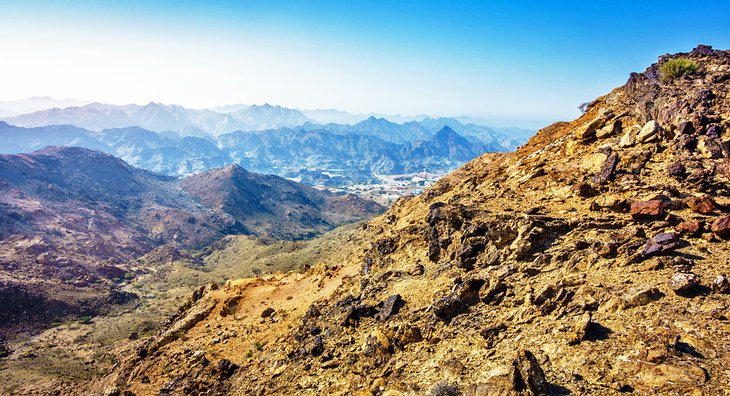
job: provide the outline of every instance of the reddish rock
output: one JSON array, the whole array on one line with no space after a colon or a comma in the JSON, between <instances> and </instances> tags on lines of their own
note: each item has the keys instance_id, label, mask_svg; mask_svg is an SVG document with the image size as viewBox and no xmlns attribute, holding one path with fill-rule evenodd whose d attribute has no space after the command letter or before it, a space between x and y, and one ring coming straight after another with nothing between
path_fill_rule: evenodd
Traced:
<instances>
[{"instance_id":1,"label":"reddish rock","mask_svg":"<svg viewBox=\"0 0 730 396\"><path fill-rule=\"evenodd\" d=\"M716 235L720 237L725 238L730 237L730 216L724 216L718 218L712 223L711 227L711 231Z\"/></svg>"},{"instance_id":2,"label":"reddish rock","mask_svg":"<svg viewBox=\"0 0 730 396\"><path fill-rule=\"evenodd\" d=\"M688 235L697 235L702 228L702 222L695 220L686 220L676 226L675 229L678 233Z\"/></svg>"},{"instance_id":3,"label":"reddish rock","mask_svg":"<svg viewBox=\"0 0 730 396\"><path fill-rule=\"evenodd\" d=\"M714 211L715 207L714 203L710 197L705 195L700 197L691 197L687 199L686 203L689 208L695 212L702 214L710 214Z\"/></svg>"},{"instance_id":4,"label":"reddish rock","mask_svg":"<svg viewBox=\"0 0 730 396\"><path fill-rule=\"evenodd\" d=\"M632 203L630 212L632 217L635 219L654 219L661 218L664 214L664 210L665 204L660 200L652 200L648 201L637 201Z\"/></svg>"}]
</instances>

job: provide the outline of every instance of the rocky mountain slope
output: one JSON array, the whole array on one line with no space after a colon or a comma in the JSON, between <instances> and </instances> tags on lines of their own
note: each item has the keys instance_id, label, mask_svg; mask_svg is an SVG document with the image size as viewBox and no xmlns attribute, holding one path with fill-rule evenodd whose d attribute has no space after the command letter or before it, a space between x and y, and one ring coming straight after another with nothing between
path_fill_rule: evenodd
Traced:
<instances>
[{"instance_id":1,"label":"rocky mountain slope","mask_svg":"<svg viewBox=\"0 0 730 396\"><path fill-rule=\"evenodd\" d=\"M303 272L201 286L164 331L118 351L124 358L111 375L91 387L106 394L250 394L473 395L662 394L722 395L730 382L727 311L729 304L730 238L730 154L728 150L730 119L730 53L700 46L690 53L665 55L642 73L632 74L626 84L593 101L580 119L548 126L513 154L485 154L448 176L420 196L399 201L386 214L370 222L363 234L369 248L342 247L345 262L325 263ZM659 69L676 58L687 58L696 63L696 71L672 77Z\"/></svg>"},{"instance_id":2,"label":"rocky mountain slope","mask_svg":"<svg viewBox=\"0 0 730 396\"><path fill-rule=\"evenodd\" d=\"M119 290L123 282L140 274L134 267L135 260L156 249L161 260L185 255L184 251L202 248L226 235L245 234L271 238L298 239L314 236L343 223L358 220L382 212L381 206L352 196L338 196L273 176L253 174L233 166L182 180L137 169L110 155L85 149L51 147L31 154L0 155L0 302L0 332L14 330L20 325L38 323L46 325L58 317L89 315L104 311L110 304L127 302L136 296ZM211 201L210 196L222 197L224 202Z\"/></svg>"}]
</instances>

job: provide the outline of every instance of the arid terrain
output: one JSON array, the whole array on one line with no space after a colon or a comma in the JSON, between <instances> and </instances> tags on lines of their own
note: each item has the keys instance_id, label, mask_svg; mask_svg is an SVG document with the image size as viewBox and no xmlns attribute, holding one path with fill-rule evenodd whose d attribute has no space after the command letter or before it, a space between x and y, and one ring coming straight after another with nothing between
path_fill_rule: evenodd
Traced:
<instances>
[{"instance_id":1,"label":"arid terrain","mask_svg":"<svg viewBox=\"0 0 730 396\"><path fill-rule=\"evenodd\" d=\"M120 360L105 378L86 384L86 392L132 395L173 394L428 394L432 395L567 394L662 394L723 395L730 386L728 346L729 261L730 211L728 129L730 125L730 52L699 46L690 53L667 55L641 73L632 74L626 84L591 102L580 119L546 127L513 154L486 154L441 180L419 197L399 200L388 212L369 223L353 242L343 242L334 254L323 253L315 266L299 271L201 285L164 329L119 347ZM679 58L695 62L696 71L666 77L660 67ZM82 385L70 383L55 389L63 394L77 392Z\"/></svg>"},{"instance_id":2,"label":"arid terrain","mask_svg":"<svg viewBox=\"0 0 730 396\"><path fill-rule=\"evenodd\" d=\"M173 292L188 294L201 282L251 275L271 270L262 261L260 270L251 262L258 258L247 253L268 257L282 252L306 250L311 239L337 227L371 217L385 210L379 204L350 195L336 195L274 176L248 172L234 165L179 179L137 169L110 155L82 148L50 147L30 154L0 155L0 303L0 358L39 357L26 367L53 370L54 365L42 362L54 356L18 347L31 336L50 328L58 329L64 323L90 324L95 321L105 323L101 316L110 316L105 337L116 341L118 332L141 333L158 329L168 311L178 303L165 297ZM81 370L67 364L62 371L72 377L87 377L84 372L98 372L105 366L90 358ZM242 248L239 259L220 264L207 256L225 254L229 246ZM138 318L116 331L116 315L123 309L136 310ZM303 263L284 262L273 263L276 270L299 268ZM63 340L49 340L48 344L63 350ZM159 309L147 309L151 299ZM92 346L81 339L78 343L87 348ZM0 372L7 363L0 360Z\"/></svg>"},{"instance_id":3,"label":"arid terrain","mask_svg":"<svg viewBox=\"0 0 730 396\"><path fill-rule=\"evenodd\" d=\"M591 102L579 119L546 127L513 154L486 154L439 181L420 196L399 200L390 210L367 225L352 242L343 242L334 254L303 270L201 285L164 329L119 347L119 360L105 378L86 384L86 391L109 395L246 394L480 395L655 394L724 395L730 387L730 352L727 348L730 258L730 210L728 130L730 126L730 52L699 46L690 53L667 55L641 73L631 74L626 84ZM695 63L696 70L669 76L662 66L681 58ZM70 384L56 386L55 392L74 394L82 385Z\"/></svg>"}]
</instances>

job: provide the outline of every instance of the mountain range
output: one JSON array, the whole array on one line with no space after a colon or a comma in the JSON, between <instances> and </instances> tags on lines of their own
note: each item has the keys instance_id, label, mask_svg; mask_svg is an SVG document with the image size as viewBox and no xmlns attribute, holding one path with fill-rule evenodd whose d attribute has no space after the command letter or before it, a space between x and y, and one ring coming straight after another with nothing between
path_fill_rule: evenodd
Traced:
<instances>
[{"instance_id":1,"label":"mountain range","mask_svg":"<svg viewBox=\"0 0 730 396\"><path fill-rule=\"evenodd\" d=\"M155 132L139 127L112 128L94 131L70 125L58 125L24 128L0 122L0 152L9 153L29 152L50 145L78 146L103 151L119 157L137 167L172 176L185 176L234 163L253 171L276 174L308 183L334 186L373 182L375 174L398 174L424 171L443 174L486 151L505 151L513 149L526 138L528 131L517 130L506 134L489 128L462 124L454 119L426 119L422 121L397 124L381 118L371 117L354 125L340 124L319 125L308 122L297 128L283 128L252 132L240 131L218 135L181 136L172 132ZM94 119L106 119L109 112L94 113Z\"/></svg>"},{"instance_id":2,"label":"mountain range","mask_svg":"<svg viewBox=\"0 0 730 396\"><path fill-rule=\"evenodd\" d=\"M0 333L8 326L38 321L47 325L54 318L71 314L84 315L101 312L111 304L127 301L134 296L117 288L119 281L143 273L133 269L137 260L156 249L168 249L175 258L187 250L201 249L229 234L250 235L265 239L296 240L313 237L344 223L357 221L381 212L385 208L351 195L336 195L275 176L251 173L234 164L182 179L162 175L136 168L109 154L77 147L50 147L29 154L0 155L0 297Z\"/></svg>"},{"instance_id":3,"label":"mountain range","mask_svg":"<svg viewBox=\"0 0 730 396\"><path fill-rule=\"evenodd\" d=\"M341 243L334 261L294 273L271 274L202 287L188 298L176 318L154 336L126 343L125 355L102 381L89 383L89 391L139 395L176 394L509 396L600 395L724 395L730 382L728 336L730 329L730 242L730 52L700 46L689 53L665 55L641 73L632 73L625 84L590 102L581 118L546 126L514 153L485 153L439 181L421 195L402 199L361 229L355 243Z\"/></svg>"},{"instance_id":4,"label":"mountain range","mask_svg":"<svg viewBox=\"0 0 730 396\"><path fill-rule=\"evenodd\" d=\"M232 105L216 107L212 109L191 109L173 104L169 105L153 102L143 105L115 105L99 103L88 103L70 100L55 100L51 98L30 98L24 101L0 102L0 117L10 124L26 127L34 127L54 125L72 125L92 131L135 126L157 132L174 132L183 136L218 135L238 131L259 131L303 126L307 129L322 128L350 133L369 134L391 141L400 143L424 138L427 134L422 129L434 131L444 126L448 126L465 135L482 138L491 137L486 143L498 142L508 149L515 149L511 144L503 144L511 138L522 141L532 135L534 131L517 128L500 128L485 126L484 121L467 117L441 118L434 119L427 116L407 117L402 116L353 114L338 110L301 110L269 105ZM27 113L18 113L23 109L34 109Z\"/></svg>"}]
</instances>

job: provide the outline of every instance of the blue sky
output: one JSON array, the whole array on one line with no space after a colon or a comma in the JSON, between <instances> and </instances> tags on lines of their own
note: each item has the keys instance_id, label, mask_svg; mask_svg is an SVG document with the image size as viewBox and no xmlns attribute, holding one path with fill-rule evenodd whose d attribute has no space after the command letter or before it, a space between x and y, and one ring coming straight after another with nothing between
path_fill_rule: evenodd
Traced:
<instances>
[{"instance_id":1,"label":"blue sky","mask_svg":"<svg viewBox=\"0 0 730 396\"><path fill-rule=\"evenodd\" d=\"M240 1L232 2L150 1L0 1L0 6L0 45L4 56L0 71L1 100L48 95L123 104L158 101L200 108L233 103L269 103L301 108L336 108L363 113L465 115L485 118L494 124L538 127L557 120L574 119L578 105L624 83L631 71L641 71L665 52L689 51L700 42L724 49L730 48L730 1L609 1L520 2L516 1Z\"/></svg>"}]
</instances>

